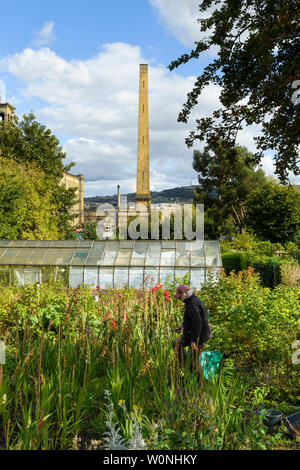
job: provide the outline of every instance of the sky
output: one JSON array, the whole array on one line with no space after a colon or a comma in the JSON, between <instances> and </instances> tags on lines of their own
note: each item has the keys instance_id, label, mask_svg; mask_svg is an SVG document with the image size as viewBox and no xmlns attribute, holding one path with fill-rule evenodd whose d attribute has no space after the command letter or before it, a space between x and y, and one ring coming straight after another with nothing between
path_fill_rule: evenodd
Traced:
<instances>
[{"instance_id":1,"label":"sky","mask_svg":"<svg viewBox=\"0 0 300 470\"><path fill-rule=\"evenodd\" d=\"M83 174L85 178L85 197L115 194L119 183L122 193L135 192L136 182L139 65L146 62L149 67L149 127L150 149L150 189L154 191L197 183L197 173L192 169L193 150L203 148L200 143L189 149L185 146L185 138L195 127L195 118L208 115L219 106L219 87L209 85L204 91L187 124L177 123L177 118L188 93L192 89L196 79L215 54L214 50L205 53L201 60L193 60L171 72L167 67L172 61L193 48L194 42L200 38L199 26L196 20L199 16L197 0L97 0L54 0L41 2L36 0L12 0L1 4L0 10L2 39L0 45L0 93L2 101L6 100L16 107L16 113L19 117L32 111L39 122L45 124L57 136L67 155L64 163L75 162L75 166L70 171L74 174ZM242 131L237 142L252 151L256 151L253 138L260 130L252 126ZM267 152L262 162L266 174L274 174L271 152Z\"/></svg>"}]
</instances>

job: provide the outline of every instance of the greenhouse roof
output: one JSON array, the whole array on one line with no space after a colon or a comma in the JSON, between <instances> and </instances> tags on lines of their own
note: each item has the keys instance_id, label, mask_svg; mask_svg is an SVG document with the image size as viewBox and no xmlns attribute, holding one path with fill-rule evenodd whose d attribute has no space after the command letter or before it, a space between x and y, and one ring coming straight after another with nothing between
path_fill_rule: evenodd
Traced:
<instances>
[{"instance_id":1,"label":"greenhouse roof","mask_svg":"<svg viewBox=\"0 0 300 470\"><path fill-rule=\"evenodd\" d=\"M20 240L0 240L0 265L25 266L59 266L114 267L180 267L189 269L194 268L220 268L222 264L219 243L218 241L194 240L190 241L178 240L118 240L96 241L90 240L42 241Z\"/></svg>"}]
</instances>

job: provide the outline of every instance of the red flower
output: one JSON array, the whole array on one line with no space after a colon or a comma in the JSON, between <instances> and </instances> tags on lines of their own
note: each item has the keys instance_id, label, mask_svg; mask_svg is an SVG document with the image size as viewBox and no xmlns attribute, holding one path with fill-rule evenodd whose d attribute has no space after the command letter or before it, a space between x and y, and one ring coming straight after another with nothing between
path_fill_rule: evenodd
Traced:
<instances>
[{"instance_id":1,"label":"red flower","mask_svg":"<svg viewBox=\"0 0 300 470\"><path fill-rule=\"evenodd\" d=\"M161 289L162 287L162 285L160 284L156 284L155 288L157 289Z\"/></svg>"},{"instance_id":2,"label":"red flower","mask_svg":"<svg viewBox=\"0 0 300 470\"><path fill-rule=\"evenodd\" d=\"M116 325L115 321L111 320L110 323L113 327L116 327Z\"/></svg>"},{"instance_id":3,"label":"red flower","mask_svg":"<svg viewBox=\"0 0 300 470\"><path fill-rule=\"evenodd\" d=\"M163 294L167 297L171 296L169 295L171 294L167 291L164 291Z\"/></svg>"},{"instance_id":4,"label":"red flower","mask_svg":"<svg viewBox=\"0 0 300 470\"><path fill-rule=\"evenodd\" d=\"M170 297L169 296L165 296L165 299L168 301L170 301Z\"/></svg>"},{"instance_id":5,"label":"red flower","mask_svg":"<svg viewBox=\"0 0 300 470\"><path fill-rule=\"evenodd\" d=\"M152 287L152 292L156 291L157 288L156 287Z\"/></svg>"}]
</instances>

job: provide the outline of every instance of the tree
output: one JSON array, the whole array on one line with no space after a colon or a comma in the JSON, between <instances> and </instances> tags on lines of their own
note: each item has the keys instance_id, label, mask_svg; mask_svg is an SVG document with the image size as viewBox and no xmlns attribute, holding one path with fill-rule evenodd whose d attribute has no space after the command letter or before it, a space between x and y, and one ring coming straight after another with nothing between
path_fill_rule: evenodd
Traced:
<instances>
[{"instance_id":1,"label":"tree","mask_svg":"<svg viewBox=\"0 0 300 470\"><path fill-rule=\"evenodd\" d=\"M95 223L91 224L83 224L82 228L83 230L83 239L94 240L99 240L99 238L97 234L97 224Z\"/></svg>"},{"instance_id":2,"label":"tree","mask_svg":"<svg viewBox=\"0 0 300 470\"><path fill-rule=\"evenodd\" d=\"M290 241L298 241L300 233L300 194L291 186L283 186L272 180L268 180L251 193L246 203L247 211L247 218L246 222L248 227L253 229L257 236L265 240L269 240L273 243L279 243L283 244Z\"/></svg>"},{"instance_id":3,"label":"tree","mask_svg":"<svg viewBox=\"0 0 300 470\"><path fill-rule=\"evenodd\" d=\"M38 168L36 164L32 163L17 163L4 158L0 158L0 239L57 239L59 235L58 224L58 218L55 214L55 207L52 200L51 183L45 176L44 172Z\"/></svg>"},{"instance_id":4,"label":"tree","mask_svg":"<svg viewBox=\"0 0 300 470\"><path fill-rule=\"evenodd\" d=\"M67 238L71 236L72 228L70 223L75 217L71 214L70 209L77 203L76 188L71 188L67 189L60 184L64 171L69 171L74 164L73 162L65 166L62 161L66 156L62 149L57 138L43 125L37 122L34 115L31 112L28 116L24 115L21 121L15 116L12 121L0 123L0 152L1 156L14 162L28 164L40 169L43 173L45 178L49 181L49 192L51 195L51 205L57 223L59 238Z\"/></svg>"},{"instance_id":5,"label":"tree","mask_svg":"<svg viewBox=\"0 0 300 470\"><path fill-rule=\"evenodd\" d=\"M245 202L250 192L265 180L264 172L260 169L255 169L256 165L253 161L253 156L245 147L237 146L232 149L224 150L222 143L218 143L214 148L213 154L207 151L200 152L199 150L194 150L193 167L199 174L198 178L199 186L194 193L194 202L204 204L205 214L205 233L211 238L217 238L221 235L229 234L236 229L241 233L244 232L246 212L245 207Z\"/></svg>"},{"instance_id":6,"label":"tree","mask_svg":"<svg viewBox=\"0 0 300 470\"><path fill-rule=\"evenodd\" d=\"M201 31L210 35L196 43L196 47L188 54L183 55L169 65L170 71L192 59L202 58L202 54L212 46L218 46L218 55L203 71L195 83L193 90L188 94L186 102L178 117L179 122L187 122L190 114L204 88L211 83L221 87L220 100L222 107L214 111L212 116L197 119L197 130L191 132L186 142L190 148L196 139L206 142L205 149L210 151L218 141L222 141L224 149L234 147L238 133L244 125L261 125L261 133L256 139L257 151L254 156L255 162L259 163L265 150L270 149L275 152L275 170L281 182L288 182L288 169L296 175L300 174L299 160L300 128L300 101L297 97L297 89L300 85L300 5L298 1L289 0L203 0L199 6L200 13L205 13L213 6L214 10L207 19L198 19Z\"/></svg>"}]
</instances>

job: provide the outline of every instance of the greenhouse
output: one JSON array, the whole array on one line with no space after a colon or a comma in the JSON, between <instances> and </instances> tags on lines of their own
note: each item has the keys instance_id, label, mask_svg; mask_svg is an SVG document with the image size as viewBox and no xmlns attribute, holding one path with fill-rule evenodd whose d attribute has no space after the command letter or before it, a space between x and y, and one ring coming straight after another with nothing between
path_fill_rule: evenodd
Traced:
<instances>
[{"instance_id":1,"label":"greenhouse","mask_svg":"<svg viewBox=\"0 0 300 470\"><path fill-rule=\"evenodd\" d=\"M83 284L104 288L115 287L119 288L125 286L141 288L147 276L148 281L163 283L167 280L173 280L175 276L181 279L188 273L190 277L190 285L195 288L199 288L207 279L210 274L214 279L222 265L219 243L218 241L195 240L191 241L177 240L166 241L162 240L110 240L104 241L82 240L51 241L7 240L0 240L0 283L4 285L54 281L60 279L64 281L67 286L74 287Z\"/></svg>"}]
</instances>

